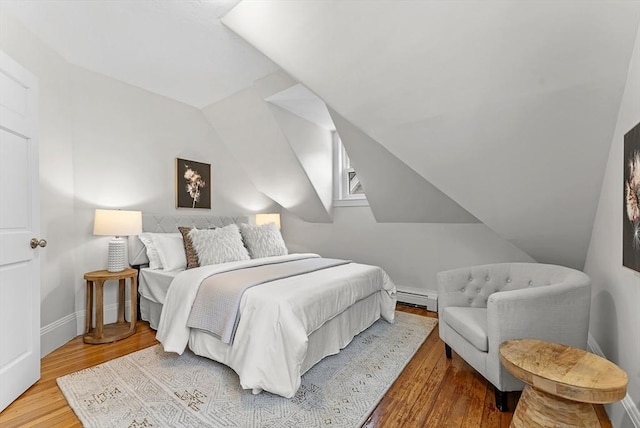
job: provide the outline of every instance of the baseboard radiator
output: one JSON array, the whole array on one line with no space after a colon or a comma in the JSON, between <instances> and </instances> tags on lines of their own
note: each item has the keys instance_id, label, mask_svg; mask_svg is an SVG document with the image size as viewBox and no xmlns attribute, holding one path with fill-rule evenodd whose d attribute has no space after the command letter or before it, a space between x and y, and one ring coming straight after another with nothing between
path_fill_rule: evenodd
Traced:
<instances>
[{"instance_id":1,"label":"baseboard radiator","mask_svg":"<svg viewBox=\"0 0 640 428\"><path fill-rule=\"evenodd\" d=\"M430 290L401 286L397 286L397 300L400 302L425 308L430 311L437 312L437 294L434 290Z\"/></svg>"}]
</instances>

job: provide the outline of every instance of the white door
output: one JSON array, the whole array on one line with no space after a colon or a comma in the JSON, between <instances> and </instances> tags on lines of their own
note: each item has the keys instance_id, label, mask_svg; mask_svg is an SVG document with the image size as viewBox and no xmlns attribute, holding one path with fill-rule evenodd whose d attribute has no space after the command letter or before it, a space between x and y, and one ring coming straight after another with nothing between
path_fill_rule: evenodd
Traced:
<instances>
[{"instance_id":1,"label":"white door","mask_svg":"<svg viewBox=\"0 0 640 428\"><path fill-rule=\"evenodd\" d=\"M40 286L39 245L34 250L29 243L33 238L40 242L38 151L36 130L37 126L37 81L34 76L0 50L0 412L40 378Z\"/></svg>"}]
</instances>

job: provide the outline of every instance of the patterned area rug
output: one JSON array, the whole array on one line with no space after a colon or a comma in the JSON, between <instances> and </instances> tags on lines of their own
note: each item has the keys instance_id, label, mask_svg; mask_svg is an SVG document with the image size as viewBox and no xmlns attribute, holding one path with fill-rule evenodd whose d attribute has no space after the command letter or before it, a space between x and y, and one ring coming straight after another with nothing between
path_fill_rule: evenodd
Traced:
<instances>
[{"instance_id":1,"label":"patterned area rug","mask_svg":"<svg viewBox=\"0 0 640 428\"><path fill-rule=\"evenodd\" d=\"M392 325L381 319L359 335L337 355L327 357L303 375L301 387L293 398L288 399L265 392L257 395L240 388L238 377L234 371L223 365L187 352L180 356L165 352L157 345L99 365L57 379L58 384L73 410L86 427L346 427L361 426L437 323L436 319L396 311L396 322Z\"/></svg>"}]
</instances>

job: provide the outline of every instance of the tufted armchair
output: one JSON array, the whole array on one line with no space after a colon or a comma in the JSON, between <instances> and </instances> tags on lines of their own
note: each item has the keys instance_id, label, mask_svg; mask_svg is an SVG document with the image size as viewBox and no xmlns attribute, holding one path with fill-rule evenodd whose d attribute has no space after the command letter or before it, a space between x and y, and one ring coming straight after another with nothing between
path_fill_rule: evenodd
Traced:
<instances>
[{"instance_id":1,"label":"tufted armchair","mask_svg":"<svg viewBox=\"0 0 640 428\"><path fill-rule=\"evenodd\" d=\"M502 263L455 269L438 273L438 304L440 337L445 343L446 357L451 359L451 348L494 386L497 407L502 411L507 411L506 391L522 391L524 384L507 372L500 362L499 345L505 340L531 338L559 343L586 350L591 299L590 278L582 272L561 266L532 263Z\"/></svg>"}]
</instances>

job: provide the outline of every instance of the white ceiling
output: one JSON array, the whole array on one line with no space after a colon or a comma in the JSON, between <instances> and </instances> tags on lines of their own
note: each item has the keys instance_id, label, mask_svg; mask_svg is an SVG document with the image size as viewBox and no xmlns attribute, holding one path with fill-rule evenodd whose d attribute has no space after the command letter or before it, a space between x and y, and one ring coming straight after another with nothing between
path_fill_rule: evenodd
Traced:
<instances>
[{"instance_id":1,"label":"white ceiling","mask_svg":"<svg viewBox=\"0 0 640 428\"><path fill-rule=\"evenodd\" d=\"M277 105L317 125L329 130L335 130L335 126L329 113L323 101L301 84L297 84L264 99L267 101Z\"/></svg>"},{"instance_id":2,"label":"white ceiling","mask_svg":"<svg viewBox=\"0 0 640 428\"><path fill-rule=\"evenodd\" d=\"M251 85L254 81L275 71L278 67L221 23L219 19L237 4L239 0L126 0L94 1L64 0L0 0L0 5L71 63L195 107L200 108L222 99Z\"/></svg>"},{"instance_id":3,"label":"white ceiling","mask_svg":"<svg viewBox=\"0 0 640 428\"><path fill-rule=\"evenodd\" d=\"M327 105L492 229L540 261L582 268L587 252L605 167L638 28L640 1L570 0L542 1L530 0L388 1L241 1L222 21L325 101Z\"/></svg>"}]
</instances>

